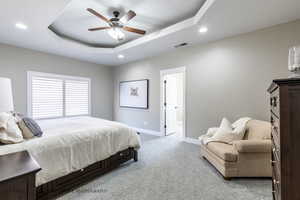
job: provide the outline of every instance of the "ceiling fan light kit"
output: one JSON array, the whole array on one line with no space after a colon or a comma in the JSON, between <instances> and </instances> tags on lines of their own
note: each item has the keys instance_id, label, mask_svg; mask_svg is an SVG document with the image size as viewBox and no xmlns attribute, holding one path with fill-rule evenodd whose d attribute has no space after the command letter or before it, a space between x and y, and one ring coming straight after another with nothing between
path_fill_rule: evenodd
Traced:
<instances>
[{"instance_id":1,"label":"ceiling fan light kit","mask_svg":"<svg viewBox=\"0 0 300 200\"><path fill-rule=\"evenodd\" d=\"M118 41L121 41L125 39L125 35L122 30L142 35L146 34L146 31L126 26L125 25L132 19L136 16L135 12L131 10L120 19L119 17L120 13L118 11L114 11L113 14L114 14L114 18L108 19L96 11L90 8L87 8L87 11L91 13L102 20L106 22L109 26L105 27L90 28L89 31L107 30L107 33L114 39Z\"/></svg>"},{"instance_id":2,"label":"ceiling fan light kit","mask_svg":"<svg viewBox=\"0 0 300 200\"><path fill-rule=\"evenodd\" d=\"M114 27L107 30L107 31L110 36L114 39L120 41L124 40L125 38L125 34L120 30L122 29L118 27Z\"/></svg>"}]
</instances>

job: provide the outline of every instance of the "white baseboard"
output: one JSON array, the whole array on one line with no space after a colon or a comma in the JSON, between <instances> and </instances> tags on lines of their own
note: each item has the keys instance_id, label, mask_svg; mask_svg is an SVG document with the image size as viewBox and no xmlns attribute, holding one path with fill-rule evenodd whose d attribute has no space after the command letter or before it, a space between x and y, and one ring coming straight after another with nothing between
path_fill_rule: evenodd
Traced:
<instances>
[{"instance_id":1,"label":"white baseboard","mask_svg":"<svg viewBox=\"0 0 300 200\"><path fill-rule=\"evenodd\" d=\"M138 132L142 133L156 136L160 136L160 137L164 136L161 132L145 129L138 128L134 127L130 127L132 128ZM184 142L198 145L200 145L200 140L192 138L187 137L181 140Z\"/></svg>"},{"instance_id":2,"label":"white baseboard","mask_svg":"<svg viewBox=\"0 0 300 200\"><path fill-rule=\"evenodd\" d=\"M161 132L151 130L138 128L134 127L130 127L132 128L138 132L151 135L158 136L163 136L161 133Z\"/></svg>"},{"instance_id":3,"label":"white baseboard","mask_svg":"<svg viewBox=\"0 0 300 200\"><path fill-rule=\"evenodd\" d=\"M187 137L183 139L184 142L193 144L200 145L201 144L200 140L192 138Z\"/></svg>"}]
</instances>

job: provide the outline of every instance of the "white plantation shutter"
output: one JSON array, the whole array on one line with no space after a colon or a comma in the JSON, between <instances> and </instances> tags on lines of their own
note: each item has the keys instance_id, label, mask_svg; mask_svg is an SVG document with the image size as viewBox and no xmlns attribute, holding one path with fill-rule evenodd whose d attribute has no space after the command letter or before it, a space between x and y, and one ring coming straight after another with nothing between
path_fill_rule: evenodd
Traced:
<instances>
[{"instance_id":1,"label":"white plantation shutter","mask_svg":"<svg viewBox=\"0 0 300 200\"><path fill-rule=\"evenodd\" d=\"M65 92L66 116L87 115L89 114L89 83L90 82L86 81L66 80L65 85Z\"/></svg>"},{"instance_id":2,"label":"white plantation shutter","mask_svg":"<svg viewBox=\"0 0 300 200\"><path fill-rule=\"evenodd\" d=\"M28 109L29 115L36 119L58 118L72 116L89 115L90 111L90 79L79 77L73 77L57 75L43 73L33 72L28 72Z\"/></svg>"},{"instance_id":3,"label":"white plantation shutter","mask_svg":"<svg viewBox=\"0 0 300 200\"><path fill-rule=\"evenodd\" d=\"M63 81L58 79L45 78L41 77L33 77L32 80L32 117L36 119L39 118L51 118L62 117L63 115Z\"/></svg>"}]
</instances>

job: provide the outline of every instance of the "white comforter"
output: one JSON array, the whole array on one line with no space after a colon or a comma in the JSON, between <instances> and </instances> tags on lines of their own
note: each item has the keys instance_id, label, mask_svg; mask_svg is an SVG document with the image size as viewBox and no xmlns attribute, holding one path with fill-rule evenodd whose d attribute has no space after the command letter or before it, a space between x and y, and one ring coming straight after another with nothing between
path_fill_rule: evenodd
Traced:
<instances>
[{"instance_id":1,"label":"white comforter","mask_svg":"<svg viewBox=\"0 0 300 200\"><path fill-rule=\"evenodd\" d=\"M132 147L138 149L140 146L140 139L134 130L120 123L118 123L101 119L88 117L79 117L77 118L61 119L40 121L38 122L44 132L42 137L28 140L22 143L9 145L0 145L0 155L17 152L27 149L40 165L42 169L37 175L36 185L38 186L45 183L78 170L96 162L103 160L120 151Z\"/></svg>"}]
</instances>

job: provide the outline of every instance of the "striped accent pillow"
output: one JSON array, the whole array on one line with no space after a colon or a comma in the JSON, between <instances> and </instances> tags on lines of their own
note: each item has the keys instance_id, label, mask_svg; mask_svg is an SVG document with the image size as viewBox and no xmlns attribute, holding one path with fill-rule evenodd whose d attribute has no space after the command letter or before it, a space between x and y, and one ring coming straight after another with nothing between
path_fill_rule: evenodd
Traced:
<instances>
[{"instance_id":1,"label":"striped accent pillow","mask_svg":"<svg viewBox=\"0 0 300 200\"><path fill-rule=\"evenodd\" d=\"M22 131L22 134L25 139L29 139L35 137L41 137L43 133L40 127L32 118L24 117L18 123L19 126Z\"/></svg>"}]
</instances>

